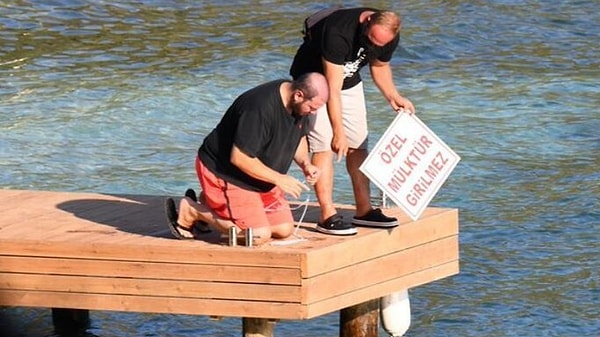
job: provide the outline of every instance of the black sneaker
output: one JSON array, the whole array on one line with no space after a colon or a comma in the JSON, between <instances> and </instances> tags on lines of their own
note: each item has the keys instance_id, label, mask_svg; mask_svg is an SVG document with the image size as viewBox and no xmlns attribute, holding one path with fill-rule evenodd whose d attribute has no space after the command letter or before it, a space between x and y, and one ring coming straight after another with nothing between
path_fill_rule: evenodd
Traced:
<instances>
[{"instance_id":1,"label":"black sneaker","mask_svg":"<svg viewBox=\"0 0 600 337\"><path fill-rule=\"evenodd\" d=\"M352 224L356 226L376 227L383 228L387 228L394 227L398 225L397 219L393 217L389 217L383 214L380 208L370 210L365 216L359 217L354 216L353 219Z\"/></svg>"},{"instance_id":2,"label":"black sneaker","mask_svg":"<svg viewBox=\"0 0 600 337\"><path fill-rule=\"evenodd\" d=\"M344 223L342 216L336 213L332 216L328 218L322 223L317 223L316 229L320 232L327 234L336 235L353 235L357 234L357 229L351 224Z\"/></svg>"}]
</instances>

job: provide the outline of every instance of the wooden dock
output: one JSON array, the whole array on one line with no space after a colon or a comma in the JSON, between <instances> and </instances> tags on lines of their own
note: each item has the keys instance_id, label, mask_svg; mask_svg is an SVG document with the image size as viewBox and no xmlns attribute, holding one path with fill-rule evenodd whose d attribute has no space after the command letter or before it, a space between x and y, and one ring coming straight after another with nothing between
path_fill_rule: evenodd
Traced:
<instances>
[{"instance_id":1,"label":"wooden dock","mask_svg":"<svg viewBox=\"0 0 600 337\"><path fill-rule=\"evenodd\" d=\"M167 228L163 205L166 196L130 195L13 190L0 190L0 305L95 310L105 310L279 319L308 319L369 301L402 289L411 288L456 274L459 270L458 214L456 209L428 208L418 221L413 221L398 209L390 209L386 212L397 217L402 224L390 230L359 228L358 235L345 237L325 235L313 230L319 213L316 205L311 204L297 234L302 239L257 247L227 246L227 240L214 232L206 235L201 240L181 241L173 238ZM354 209L350 206L338 205L345 219L351 219Z\"/></svg>"}]
</instances>

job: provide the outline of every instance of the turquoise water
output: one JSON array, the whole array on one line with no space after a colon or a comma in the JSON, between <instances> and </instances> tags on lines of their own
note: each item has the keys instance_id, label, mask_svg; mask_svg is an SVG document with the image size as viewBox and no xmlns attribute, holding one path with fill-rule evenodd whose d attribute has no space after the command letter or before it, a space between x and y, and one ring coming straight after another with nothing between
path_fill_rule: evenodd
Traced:
<instances>
[{"instance_id":1,"label":"turquoise water","mask_svg":"<svg viewBox=\"0 0 600 337\"><path fill-rule=\"evenodd\" d=\"M402 92L416 104L420 118L463 158L430 205L460 209L461 274L411 290L412 324L407 336L600 336L600 169L600 3L596 1L547 1L370 1L371 6L388 7L402 14L404 24L400 46L393 59L395 81ZM0 8L0 180L1 188L177 195L196 183L193 162L196 148L236 95L258 83L285 76L300 38L301 18L323 5L306 1L121 1L117 2L73 0L31 1L3 1ZM204 317L93 311L89 336L240 336L241 321L233 318L215 322ZM4 308L0 310L0 328L3 336L54 336L48 309ZM313 320L280 322L275 329L278 336L337 336L338 315L334 313ZM384 131L394 116L365 73L372 145ZM351 189L342 165L336 167L336 200L351 204ZM363 4L359 1L346 1L347 6Z\"/></svg>"}]
</instances>

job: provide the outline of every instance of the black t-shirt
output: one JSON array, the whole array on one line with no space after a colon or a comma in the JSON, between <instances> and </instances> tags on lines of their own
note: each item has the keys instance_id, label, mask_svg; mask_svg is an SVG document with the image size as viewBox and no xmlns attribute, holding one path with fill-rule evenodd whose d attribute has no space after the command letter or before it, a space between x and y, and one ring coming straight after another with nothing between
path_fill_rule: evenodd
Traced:
<instances>
[{"instance_id":1,"label":"black t-shirt","mask_svg":"<svg viewBox=\"0 0 600 337\"><path fill-rule=\"evenodd\" d=\"M243 152L250 157L257 158L263 163L274 170L284 174L288 171L300 140L306 134L307 118L292 116L285 108L280 93L280 86L286 80L276 80L246 91L236 99L226 112L217 126L204 140L198 151L199 156L205 166L219 178L243 188L254 191L268 191L275 185L250 177L230 162L231 150L234 144Z\"/></svg>"},{"instance_id":2,"label":"black t-shirt","mask_svg":"<svg viewBox=\"0 0 600 337\"><path fill-rule=\"evenodd\" d=\"M310 38L305 37L304 42L299 48L295 56L289 73L295 78L307 72L318 72L323 73L322 57L333 64L344 65L344 80L343 89L348 89L358 84L361 80L359 70L371 61L377 59L383 62L389 62L399 42L399 36L386 45L381 47L374 46L368 42L368 38L363 34L366 23L360 24L359 20L361 12L378 10L370 8L354 8L350 9L341 9L328 16L314 25L310 31Z\"/></svg>"}]
</instances>

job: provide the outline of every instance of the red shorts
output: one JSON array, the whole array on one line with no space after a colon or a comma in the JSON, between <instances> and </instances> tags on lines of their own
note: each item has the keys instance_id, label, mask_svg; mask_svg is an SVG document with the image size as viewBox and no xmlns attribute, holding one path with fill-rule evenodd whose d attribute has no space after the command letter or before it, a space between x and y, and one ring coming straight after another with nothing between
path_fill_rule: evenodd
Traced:
<instances>
[{"instance_id":1,"label":"red shorts","mask_svg":"<svg viewBox=\"0 0 600 337\"><path fill-rule=\"evenodd\" d=\"M293 224L293 217L288 203L283 192L280 188L276 187L267 192L256 192L244 189L215 176L210 170L205 167L197 156L196 163L196 170L200 184L202 188L206 204L211 209L221 218L233 221L240 229L279 225L286 223Z\"/></svg>"}]
</instances>

